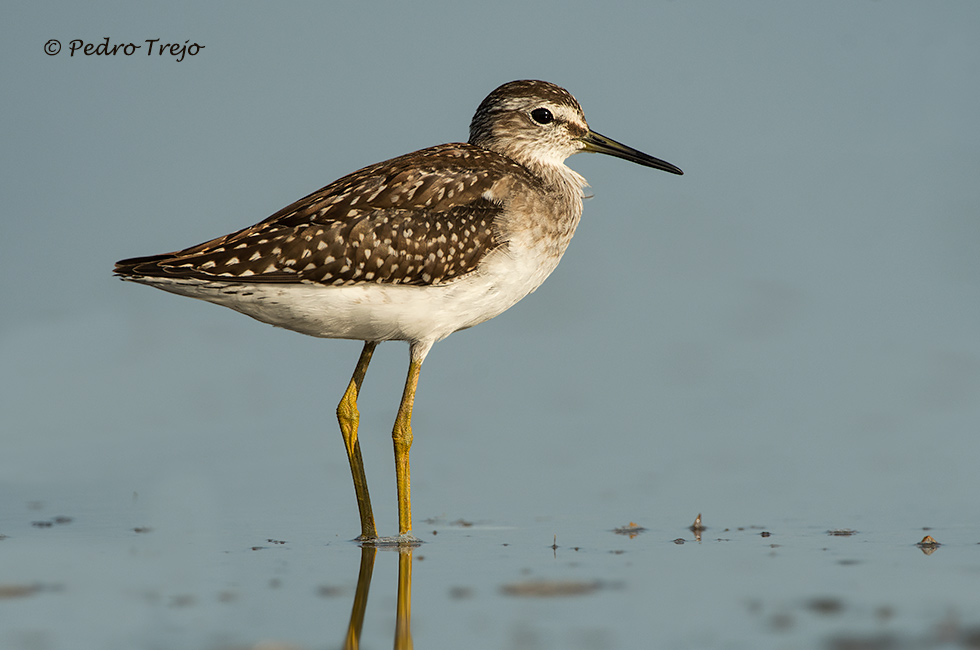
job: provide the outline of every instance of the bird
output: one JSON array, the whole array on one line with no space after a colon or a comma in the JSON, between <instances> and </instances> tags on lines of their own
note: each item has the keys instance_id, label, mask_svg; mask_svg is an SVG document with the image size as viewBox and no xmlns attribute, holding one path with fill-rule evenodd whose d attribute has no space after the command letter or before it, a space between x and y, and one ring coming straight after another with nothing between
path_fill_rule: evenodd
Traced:
<instances>
[{"instance_id":1,"label":"bird","mask_svg":"<svg viewBox=\"0 0 980 650\"><path fill-rule=\"evenodd\" d=\"M588 126L582 107L569 91L550 82L520 79L497 87L480 103L470 124L468 141L432 146L357 170L300 199L253 226L175 252L120 260L113 271L119 278L231 308L265 323L315 337L360 340L364 345L336 412L351 470L362 531L355 541L368 545L419 543L412 534L409 451L413 440L411 419L422 364L435 342L497 316L537 289L560 263L581 218L586 180L563 162L578 152L602 153L672 174L683 175L681 168L599 134ZM409 367L393 429L399 536L378 536L358 439L358 394L376 346L384 341L406 341L409 346Z\"/></svg>"}]
</instances>

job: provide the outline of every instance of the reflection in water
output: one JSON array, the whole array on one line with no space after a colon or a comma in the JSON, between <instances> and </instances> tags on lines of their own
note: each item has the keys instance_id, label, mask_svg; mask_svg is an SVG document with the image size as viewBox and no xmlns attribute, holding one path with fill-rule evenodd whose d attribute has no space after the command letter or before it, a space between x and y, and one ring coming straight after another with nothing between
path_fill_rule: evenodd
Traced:
<instances>
[{"instance_id":1,"label":"reflection in water","mask_svg":"<svg viewBox=\"0 0 980 650\"><path fill-rule=\"evenodd\" d=\"M363 547L362 552L357 585L347 634L344 646L345 650L356 650L359 646L359 640L364 618L373 571L374 562L377 550L373 547Z\"/></svg>"},{"instance_id":2,"label":"reflection in water","mask_svg":"<svg viewBox=\"0 0 980 650\"><path fill-rule=\"evenodd\" d=\"M395 650L412 649L411 626L411 594L412 572L412 547L399 548L399 561L396 615L396 625L394 646Z\"/></svg>"},{"instance_id":3,"label":"reflection in water","mask_svg":"<svg viewBox=\"0 0 980 650\"><path fill-rule=\"evenodd\" d=\"M702 533L706 528L702 522L702 515L703 514L699 513L696 518L694 522L690 527L690 530L694 533L695 537L695 541L700 542L702 541Z\"/></svg>"},{"instance_id":4,"label":"reflection in water","mask_svg":"<svg viewBox=\"0 0 980 650\"><path fill-rule=\"evenodd\" d=\"M921 541L916 544L925 555L930 555L936 551L941 545L940 543L935 540L932 536L926 535Z\"/></svg>"},{"instance_id":5,"label":"reflection in water","mask_svg":"<svg viewBox=\"0 0 980 650\"><path fill-rule=\"evenodd\" d=\"M394 645L395 650L410 650L413 646L411 634L411 593L412 571L412 546L398 546L397 550L399 554L395 634ZM344 650L358 650L372 577L375 558L378 550L377 546L363 546L357 584L352 609L349 626L344 645Z\"/></svg>"},{"instance_id":6,"label":"reflection in water","mask_svg":"<svg viewBox=\"0 0 980 650\"><path fill-rule=\"evenodd\" d=\"M612 529L615 534L627 536L631 539L637 537L640 533L645 532L647 529L631 521L628 525Z\"/></svg>"}]
</instances>

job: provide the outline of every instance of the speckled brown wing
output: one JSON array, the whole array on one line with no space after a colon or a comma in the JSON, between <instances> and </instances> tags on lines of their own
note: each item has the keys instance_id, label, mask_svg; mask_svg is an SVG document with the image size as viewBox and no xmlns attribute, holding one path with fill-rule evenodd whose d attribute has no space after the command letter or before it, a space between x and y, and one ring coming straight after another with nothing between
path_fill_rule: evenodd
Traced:
<instances>
[{"instance_id":1,"label":"speckled brown wing","mask_svg":"<svg viewBox=\"0 0 980 650\"><path fill-rule=\"evenodd\" d=\"M246 282L311 282L329 285L347 285L364 282L418 285L438 284L471 272L485 255L503 243L494 222L504 206L487 198L500 178L516 176L534 184L536 180L521 166L500 155L468 144L449 144L426 149L363 168L295 202L260 223L231 234L174 253L119 261L115 273L130 277L163 277Z\"/></svg>"}]
</instances>

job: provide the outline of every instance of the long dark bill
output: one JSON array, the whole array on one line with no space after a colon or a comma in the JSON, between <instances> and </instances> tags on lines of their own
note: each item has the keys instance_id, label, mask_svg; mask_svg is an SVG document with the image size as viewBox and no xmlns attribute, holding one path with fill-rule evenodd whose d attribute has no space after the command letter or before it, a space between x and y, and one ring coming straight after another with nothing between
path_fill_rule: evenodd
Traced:
<instances>
[{"instance_id":1,"label":"long dark bill","mask_svg":"<svg viewBox=\"0 0 980 650\"><path fill-rule=\"evenodd\" d=\"M581 139L585 144L584 151L605 154L620 158L645 166L680 175L684 174L682 170L673 164L651 156L592 131Z\"/></svg>"}]
</instances>

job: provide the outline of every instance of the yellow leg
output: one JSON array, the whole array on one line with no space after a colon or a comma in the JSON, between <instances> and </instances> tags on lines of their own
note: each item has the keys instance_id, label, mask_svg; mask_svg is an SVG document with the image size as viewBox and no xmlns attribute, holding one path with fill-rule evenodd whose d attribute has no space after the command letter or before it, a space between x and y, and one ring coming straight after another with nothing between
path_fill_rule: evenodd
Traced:
<instances>
[{"instance_id":1,"label":"yellow leg","mask_svg":"<svg viewBox=\"0 0 980 650\"><path fill-rule=\"evenodd\" d=\"M362 541L376 539L377 535L358 438L359 413L356 402L367 368L378 343L366 341L347 389L337 408L337 415L349 459L361 522L361 534L357 539Z\"/></svg>"},{"instance_id":2,"label":"yellow leg","mask_svg":"<svg viewBox=\"0 0 980 650\"><path fill-rule=\"evenodd\" d=\"M422 361L413 354L411 360L402 398L396 418L392 436L394 448L399 518L399 534L403 536L409 535L412 527L411 520L410 475L409 452L413 439L411 420L414 402Z\"/></svg>"}]
</instances>

